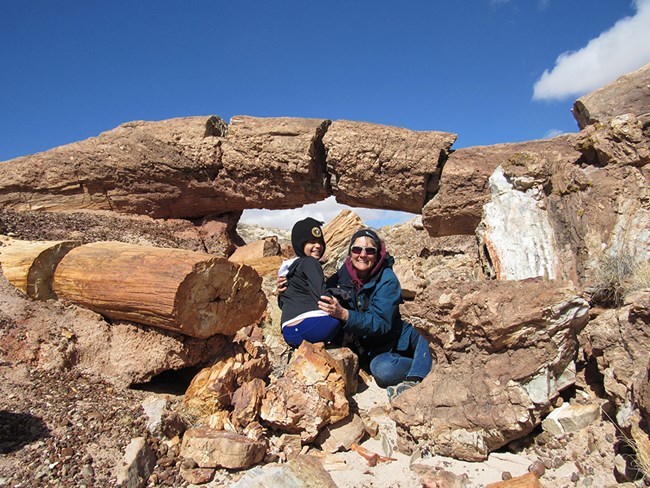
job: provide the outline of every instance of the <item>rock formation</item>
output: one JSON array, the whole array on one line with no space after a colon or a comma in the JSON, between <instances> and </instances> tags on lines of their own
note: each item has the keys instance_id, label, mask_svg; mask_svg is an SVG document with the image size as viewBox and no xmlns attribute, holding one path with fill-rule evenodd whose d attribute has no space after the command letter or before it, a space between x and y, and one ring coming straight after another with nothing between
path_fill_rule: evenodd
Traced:
<instances>
[{"instance_id":1,"label":"rock formation","mask_svg":"<svg viewBox=\"0 0 650 488\"><path fill-rule=\"evenodd\" d=\"M457 135L449 133L413 131L401 128L354 122L335 122L329 134L330 121L314 119L234 117L228 127L218 116L172 119L160 122L131 122L87 140L5 162L6 169L0 177L0 202L5 208L18 211L45 210L51 211L112 210L122 213L142 214L157 218L202 218L210 215L241 211L248 208L290 208L322 200L335 193L340 201L368 207L376 206L378 197L386 208L418 212L437 189L439 168ZM368 178L358 179L358 155L363 155L361 161Z\"/></svg>"},{"instance_id":2,"label":"rock formation","mask_svg":"<svg viewBox=\"0 0 650 488\"><path fill-rule=\"evenodd\" d=\"M425 445L436 453L466 460L485 460L488 453L532 431L560 392L575 381L575 358L578 348L577 333L587 324L589 307L586 301L577 297L571 284L552 281L527 280L522 281L441 282L429 287L403 308L405 314L429 339L434 357L432 370L420 386L401 395L392 403L396 409L395 418L403 434L400 438L403 448Z\"/></svg>"},{"instance_id":3,"label":"rock formation","mask_svg":"<svg viewBox=\"0 0 650 488\"><path fill-rule=\"evenodd\" d=\"M630 287L630 274L646 268L650 257L650 144L650 65L576 101L573 109L581 132L542 140L451 150L456 134L323 119L233 117L228 125L218 117L190 117L159 122L130 122L94 138L5 162L0 177L0 233L21 239L81 242L80 248L103 241L208 252L226 266L236 266L224 258L249 264L263 276L260 286L270 300L261 321L265 331L247 327L234 338L220 335L198 339L125 321L133 316L113 315L110 323L94 312L59 302L29 300L0 278L0 319L4 358L52 370L80 368L121 386L146 381L165 370L205 366L192 382L183 402L184 413L197 424L184 442L192 462L183 468L188 479L205 479L218 466L244 468L268 455L294 460L302 447L348 423L359 427L348 397L354 390L356 364L352 355L337 355L317 345L305 345L290 354L279 337L273 275L289 248L270 238L247 247L234 229L243 210L251 208L293 208L334 195L339 202L422 214L398 231L383 230L408 302L401 311L430 342L435 364L423 383L393 400L393 416L399 427L401 451L418 449L475 461L531 433L561 401L560 393L574 387L592 395L590 381L600 381L602 388L594 388L611 406L611 418L640 445L648 441L645 429L650 408L647 278ZM354 214L345 213L325 228L328 250L325 274L331 274L346 254L349 235L363 223ZM545 422L549 429L559 429L566 406ZM356 427L353 435L325 449L346 448L360 433ZM606 277L607 263L627 265ZM599 303L620 308L603 310L593 306ZM597 404L584 408L593 417ZM616 298L607 302L601 298L608 293ZM227 451L241 452L234 461Z\"/></svg>"}]
</instances>

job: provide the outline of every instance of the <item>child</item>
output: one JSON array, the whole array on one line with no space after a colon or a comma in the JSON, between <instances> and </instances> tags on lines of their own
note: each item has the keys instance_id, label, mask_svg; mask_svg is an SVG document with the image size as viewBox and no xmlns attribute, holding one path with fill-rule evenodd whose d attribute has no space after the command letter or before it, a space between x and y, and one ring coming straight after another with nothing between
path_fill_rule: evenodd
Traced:
<instances>
[{"instance_id":1,"label":"child","mask_svg":"<svg viewBox=\"0 0 650 488\"><path fill-rule=\"evenodd\" d=\"M283 262L279 272L279 276L286 276L288 283L287 289L278 296L278 303L282 311L282 333L285 340L290 346L297 347L305 340L312 343L321 342L327 343L334 338L341 328L341 322L319 309L318 302L325 291L324 275L319 259L323 256L325 249L325 244L320 222L309 217L296 223L293 228L291 238L293 247L297 257Z\"/></svg>"}]
</instances>

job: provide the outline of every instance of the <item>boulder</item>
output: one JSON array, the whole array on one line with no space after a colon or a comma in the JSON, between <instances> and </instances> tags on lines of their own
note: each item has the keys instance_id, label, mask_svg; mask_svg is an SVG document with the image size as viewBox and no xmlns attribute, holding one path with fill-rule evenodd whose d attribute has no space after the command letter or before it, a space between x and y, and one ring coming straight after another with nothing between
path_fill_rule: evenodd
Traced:
<instances>
[{"instance_id":1,"label":"boulder","mask_svg":"<svg viewBox=\"0 0 650 488\"><path fill-rule=\"evenodd\" d=\"M650 111L650 63L637 70L622 76L611 83L584 96L575 101L572 110L575 119L581 129L593 124L606 123L615 116L629 113L639 116L649 117Z\"/></svg>"},{"instance_id":2,"label":"boulder","mask_svg":"<svg viewBox=\"0 0 650 488\"><path fill-rule=\"evenodd\" d=\"M580 153L574 149L575 135L566 134L551 139L514 143L462 148L452 152L445 163L441 178L441 186L436 196L429 201L422 210L423 224L431 236L436 237L461 234L473 234L481 219L484 205L490 201L489 179L499 165L506 164L510 159L520 160L522 155L542 161L561 161L572 164L579 159Z\"/></svg>"},{"instance_id":3,"label":"boulder","mask_svg":"<svg viewBox=\"0 0 650 488\"><path fill-rule=\"evenodd\" d=\"M650 138L647 134L647 128L650 124L650 116L644 121L633 114L627 113L612 118L608 121L586 127L579 135L576 144L576 148L581 151L585 160L590 164L600 166L605 166L609 164L630 165L641 167L650 162Z\"/></svg>"},{"instance_id":4,"label":"boulder","mask_svg":"<svg viewBox=\"0 0 650 488\"><path fill-rule=\"evenodd\" d=\"M595 402L585 403L587 404L574 403L576 404L565 403L551 412L542 422L542 428L547 432L555 436L560 436L565 433L574 432L581 430L600 418L600 406Z\"/></svg>"},{"instance_id":5,"label":"boulder","mask_svg":"<svg viewBox=\"0 0 650 488\"><path fill-rule=\"evenodd\" d=\"M332 123L323 139L327 157L327 169L331 176L332 192L339 203L355 206L374 208L378 205L382 208L417 213L421 212L423 206L438 190L440 168L446 159L448 150L458 137L455 133L428 131L422 132L370 123L339 120Z\"/></svg>"},{"instance_id":6,"label":"boulder","mask_svg":"<svg viewBox=\"0 0 650 488\"><path fill-rule=\"evenodd\" d=\"M353 413L347 417L333 424L324 427L317 438L317 442L320 446L322 450L333 453L341 450L346 451L350 450L351 446L360 442L365 434L364 424L360 416Z\"/></svg>"},{"instance_id":7,"label":"boulder","mask_svg":"<svg viewBox=\"0 0 650 488\"><path fill-rule=\"evenodd\" d=\"M650 289L645 289L626 296L624 304L621 308L606 310L590 321L579 336L587 359L596 362L603 377L605 391L616 410L616 420L620 427L629 427L630 418L636 409L643 405L643 394L648 373L648 352L650 348Z\"/></svg>"},{"instance_id":8,"label":"boulder","mask_svg":"<svg viewBox=\"0 0 650 488\"><path fill-rule=\"evenodd\" d=\"M232 404L233 408L231 418L239 426L244 427L257 419L261 404L266 392L265 385L265 381L259 378L254 378L240 386L233 394L232 399Z\"/></svg>"},{"instance_id":9,"label":"boulder","mask_svg":"<svg viewBox=\"0 0 650 488\"><path fill-rule=\"evenodd\" d=\"M5 277L0 277L0 308L4 320L14 325L3 338L3 348L9 361L24 361L42 369L58 371L66 369L77 368L120 387L146 382L166 370L176 370L203 365L217 355L228 342L224 336L218 335L202 340L159 329L117 321L109 325L100 315L89 310L55 301L35 302L28 299L6 281Z\"/></svg>"},{"instance_id":10,"label":"boulder","mask_svg":"<svg viewBox=\"0 0 650 488\"><path fill-rule=\"evenodd\" d=\"M349 403L346 397L345 373L324 347L323 343L312 344L304 341L296 351L283 377L273 380L267 388L267 392L262 404L260 415L265 424L278 431L293 434L300 434L304 444L312 442L324 426L341 420L349 415Z\"/></svg>"},{"instance_id":11,"label":"boulder","mask_svg":"<svg viewBox=\"0 0 650 488\"><path fill-rule=\"evenodd\" d=\"M531 277L570 280L582 286L592 286L598 277L598 271L602 263L615 258L631 258L643 262L650 258L650 201L646 197L649 187L642 168L631 165L611 165L596 167L575 164L566 160L541 158L535 153L520 153L497 167L487 180L491 193L490 200L482 203L482 219L476 230L483 273L490 277L502 279L523 279Z\"/></svg>"},{"instance_id":12,"label":"boulder","mask_svg":"<svg viewBox=\"0 0 650 488\"><path fill-rule=\"evenodd\" d=\"M243 245L241 238L237 235L236 226L242 212L236 212L205 217L196 223L181 219L155 219L142 215L127 215L109 211L90 211L86 210L50 212L32 211L19 212L3 208L0 212L0 234L10 235L25 240L66 240L70 239L86 243L101 241L117 241L132 244L185 249L206 252L224 257L228 255L234 250L236 245Z\"/></svg>"},{"instance_id":13,"label":"boulder","mask_svg":"<svg viewBox=\"0 0 650 488\"><path fill-rule=\"evenodd\" d=\"M244 396L255 404L259 401L255 399L255 392L264 386L254 379L265 380L269 374L270 366L268 357L264 349L258 346L248 339L241 339L223 347L219 354L215 357L211 366L203 369L194 377L186 391L183 400L183 409L185 413L196 419L205 419L211 415L221 412L226 412L225 417L230 417L230 412L236 399L239 405L235 418L247 418L254 419L257 412L249 410L250 402L246 402ZM242 387L248 384L245 388L250 394L246 397L245 392L241 390L234 399L235 393Z\"/></svg>"},{"instance_id":14,"label":"boulder","mask_svg":"<svg viewBox=\"0 0 650 488\"><path fill-rule=\"evenodd\" d=\"M338 487L331 476L318 459L312 456L301 455L283 464L269 464L262 467L256 467L250 470L237 481L228 485L231 488L255 488L277 486L277 487L334 488Z\"/></svg>"},{"instance_id":15,"label":"boulder","mask_svg":"<svg viewBox=\"0 0 650 488\"><path fill-rule=\"evenodd\" d=\"M280 255L280 246L276 236L270 236L263 239L239 247L229 256L229 260L235 263L246 264L250 261L256 260L262 258Z\"/></svg>"},{"instance_id":16,"label":"boulder","mask_svg":"<svg viewBox=\"0 0 650 488\"><path fill-rule=\"evenodd\" d=\"M357 393L358 384L359 362L358 357L352 350L347 347L329 347L327 350L328 354L338 363L340 370L344 372L345 389L347 397Z\"/></svg>"},{"instance_id":17,"label":"boulder","mask_svg":"<svg viewBox=\"0 0 650 488\"><path fill-rule=\"evenodd\" d=\"M123 124L96 137L55 148L48 151L14 159L5 165L0 180L0 203L3 207L20 211L42 210L67 211L83 209L116 211L122 213L142 214L157 218L201 217L226 211L214 182L220 170L221 141L226 129L225 123L218 117L196 116L153 122L136 121Z\"/></svg>"},{"instance_id":18,"label":"boulder","mask_svg":"<svg viewBox=\"0 0 650 488\"><path fill-rule=\"evenodd\" d=\"M221 147L223 153L217 179L215 183L220 193L219 198L223 211L257 208L279 209L297 207L322 200L330 195L328 190L324 148L322 144L322 137L330 124L330 120L299 118L260 118L244 116L236 116L231 119L227 135Z\"/></svg>"},{"instance_id":19,"label":"boulder","mask_svg":"<svg viewBox=\"0 0 650 488\"><path fill-rule=\"evenodd\" d=\"M432 370L420 385L405 392L393 400L394 418L401 434L397 445L403 450L410 450L416 446L428 448L438 454L473 461L484 460L490 452L531 432L539 423L561 390L575 381L575 358L578 347L577 335L587 322L588 303L576 296L573 286L566 282L535 280L519 281L447 282L436 283L417 296L414 302L405 304L403 313L429 340L434 360Z\"/></svg>"},{"instance_id":20,"label":"boulder","mask_svg":"<svg viewBox=\"0 0 650 488\"><path fill-rule=\"evenodd\" d=\"M326 250L322 260L324 273L326 277L333 275L344 262L347 256L351 237L358 230L365 227L365 225L359 216L350 210L343 210L323 228L323 232L326 245Z\"/></svg>"},{"instance_id":21,"label":"boulder","mask_svg":"<svg viewBox=\"0 0 650 488\"><path fill-rule=\"evenodd\" d=\"M181 457L194 460L200 468L211 468L246 469L262 460L266 451L266 443L260 440L256 440L233 432L221 431L205 427L192 428L185 432L181 446Z\"/></svg>"},{"instance_id":22,"label":"boulder","mask_svg":"<svg viewBox=\"0 0 650 488\"><path fill-rule=\"evenodd\" d=\"M131 440L125 450L124 456L121 462L116 468L116 482L121 486L130 488L145 487L149 476L152 473L156 463L156 456L144 437L140 437Z\"/></svg>"}]
</instances>

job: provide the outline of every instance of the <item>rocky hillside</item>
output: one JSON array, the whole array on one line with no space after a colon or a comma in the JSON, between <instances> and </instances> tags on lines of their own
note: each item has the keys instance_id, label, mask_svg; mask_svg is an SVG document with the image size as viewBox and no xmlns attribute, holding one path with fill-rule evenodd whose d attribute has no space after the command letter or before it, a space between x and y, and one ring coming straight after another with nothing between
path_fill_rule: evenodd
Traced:
<instances>
[{"instance_id":1,"label":"rocky hillside","mask_svg":"<svg viewBox=\"0 0 650 488\"><path fill-rule=\"evenodd\" d=\"M574 102L580 132L543 140L454 150L455 133L419 132L358 122L311 119L235 117L228 123L215 116L128 123L95 138L1 163L0 180L0 305L0 486L257 486L271 478L292 486L577 486L643 485L649 482L650 348L650 89L650 65ZM403 225L381 229L403 288L403 313L429 341L435 364L424 382L392 401L359 367L353 351L305 344L293 352L281 341L274 277L283 256L292 255L286 232L238 224L244 208L293 208L333 195L342 203L415 212L422 215ZM328 246L324 269L331 274L345 255L350 234L364 224L357 215L345 211L324 228ZM195 333L177 304L190 298L201 310L196 319L209 321L212 333ZM360 164L374 173L367 181L355 180ZM89 261L79 260L91 250L110 248Z\"/></svg>"}]
</instances>

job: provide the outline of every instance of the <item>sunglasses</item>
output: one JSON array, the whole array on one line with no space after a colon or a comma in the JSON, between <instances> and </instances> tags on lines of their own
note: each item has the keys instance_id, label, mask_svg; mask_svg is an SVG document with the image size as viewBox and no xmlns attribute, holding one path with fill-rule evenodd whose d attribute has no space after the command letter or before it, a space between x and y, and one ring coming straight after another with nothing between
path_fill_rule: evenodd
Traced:
<instances>
[{"instance_id":1,"label":"sunglasses","mask_svg":"<svg viewBox=\"0 0 650 488\"><path fill-rule=\"evenodd\" d=\"M374 247L369 247L353 246L350 251L354 254L361 254L364 250L366 254L366 255L371 256L376 254L378 250Z\"/></svg>"}]
</instances>

